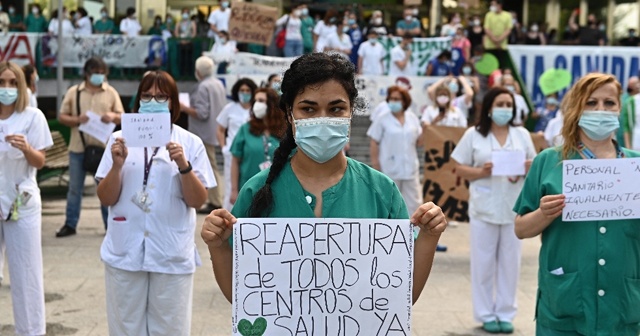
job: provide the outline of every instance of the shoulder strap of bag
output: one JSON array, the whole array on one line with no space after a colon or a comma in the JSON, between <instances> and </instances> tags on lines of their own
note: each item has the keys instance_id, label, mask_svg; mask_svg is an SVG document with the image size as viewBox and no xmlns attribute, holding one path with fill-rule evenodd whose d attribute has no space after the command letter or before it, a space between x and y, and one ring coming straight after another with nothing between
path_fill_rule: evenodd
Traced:
<instances>
[{"instance_id":1,"label":"shoulder strap of bag","mask_svg":"<svg viewBox=\"0 0 640 336\"><path fill-rule=\"evenodd\" d=\"M77 116L79 117L81 113L80 112L80 95L81 93L79 89L80 84L78 84L76 91L76 108ZM86 148L86 142L82 131L79 131L79 132L81 139L84 148Z\"/></svg>"}]
</instances>

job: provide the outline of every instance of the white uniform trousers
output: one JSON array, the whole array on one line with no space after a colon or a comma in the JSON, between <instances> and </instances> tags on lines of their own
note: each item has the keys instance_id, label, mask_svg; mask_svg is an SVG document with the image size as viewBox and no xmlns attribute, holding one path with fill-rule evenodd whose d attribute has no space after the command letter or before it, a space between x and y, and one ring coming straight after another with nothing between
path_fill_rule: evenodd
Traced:
<instances>
[{"instance_id":1,"label":"white uniform trousers","mask_svg":"<svg viewBox=\"0 0 640 336\"><path fill-rule=\"evenodd\" d=\"M488 322L497 320L501 321L512 322L517 311L516 295L520 269L521 255L521 242L516 236L514 230L514 224L502 225L491 224L470 217L470 245L471 249L470 254L472 298L474 317L478 322Z\"/></svg>"},{"instance_id":2,"label":"white uniform trousers","mask_svg":"<svg viewBox=\"0 0 640 336\"><path fill-rule=\"evenodd\" d=\"M105 275L108 327L110 336L122 336L126 335L137 336L151 335L156 336L166 335L171 336L190 335L193 289L193 274L178 275L148 272L132 272L114 268L105 264Z\"/></svg>"},{"instance_id":3,"label":"white uniform trousers","mask_svg":"<svg viewBox=\"0 0 640 336\"><path fill-rule=\"evenodd\" d=\"M231 173L232 153L223 151L224 165L223 164L224 170L223 169L224 183L224 187L223 208L230 211L231 211L233 205L230 203L231 187Z\"/></svg>"},{"instance_id":4,"label":"white uniform trousers","mask_svg":"<svg viewBox=\"0 0 640 336\"><path fill-rule=\"evenodd\" d=\"M46 322L43 281L43 269L41 239L41 213L35 215L23 216L17 221L0 221L0 246L5 245L9 271L9 276L12 299L16 333L20 335L44 335L46 331Z\"/></svg>"},{"instance_id":5,"label":"white uniform trousers","mask_svg":"<svg viewBox=\"0 0 640 336\"><path fill-rule=\"evenodd\" d=\"M4 270L5 256L4 258L5 252L5 247L4 242L0 242L0 286L4 278Z\"/></svg>"},{"instance_id":6,"label":"white uniform trousers","mask_svg":"<svg viewBox=\"0 0 640 336\"><path fill-rule=\"evenodd\" d=\"M419 206L423 204L423 196L421 192L422 187L419 180L419 173L416 173L412 179L405 180L401 180L393 179L399 190L405 202L408 212L409 217L417 210Z\"/></svg>"}]
</instances>

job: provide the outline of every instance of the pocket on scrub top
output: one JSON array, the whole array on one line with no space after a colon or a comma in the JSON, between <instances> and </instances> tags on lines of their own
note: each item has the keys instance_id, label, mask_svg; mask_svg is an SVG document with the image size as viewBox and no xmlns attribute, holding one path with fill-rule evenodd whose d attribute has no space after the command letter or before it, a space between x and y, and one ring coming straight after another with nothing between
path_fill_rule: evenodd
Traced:
<instances>
[{"instance_id":1,"label":"pocket on scrub top","mask_svg":"<svg viewBox=\"0 0 640 336\"><path fill-rule=\"evenodd\" d=\"M630 324L636 324L640 323L640 279L625 277L624 280L624 294L625 294L622 298L622 319L625 323Z\"/></svg>"},{"instance_id":2,"label":"pocket on scrub top","mask_svg":"<svg viewBox=\"0 0 640 336\"><path fill-rule=\"evenodd\" d=\"M545 286L541 290L542 301L547 305L549 309L556 318L571 317L578 317L583 315L583 306L581 293L581 289L578 272L559 275L548 273L544 275L544 280Z\"/></svg>"},{"instance_id":3,"label":"pocket on scrub top","mask_svg":"<svg viewBox=\"0 0 640 336\"><path fill-rule=\"evenodd\" d=\"M166 254L169 259L169 261L178 263L183 262L190 258L194 253L194 243L192 238L193 236L191 230L182 230L174 231L172 230L166 233L168 241L165 251Z\"/></svg>"},{"instance_id":4,"label":"pocket on scrub top","mask_svg":"<svg viewBox=\"0 0 640 336\"><path fill-rule=\"evenodd\" d=\"M127 219L123 217L109 215L108 224L107 236L109 249L112 254L121 256L126 254L128 252L130 239L129 235L132 234L132 230Z\"/></svg>"}]
</instances>

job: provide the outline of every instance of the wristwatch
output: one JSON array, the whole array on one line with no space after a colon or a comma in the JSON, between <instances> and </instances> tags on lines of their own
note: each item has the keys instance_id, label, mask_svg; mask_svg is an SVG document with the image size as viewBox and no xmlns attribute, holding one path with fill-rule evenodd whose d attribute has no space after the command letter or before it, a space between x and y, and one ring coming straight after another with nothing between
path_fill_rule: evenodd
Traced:
<instances>
[{"instance_id":1,"label":"wristwatch","mask_svg":"<svg viewBox=\"0 0 640 336\"><path fill-rule=\"evenodd\" d=\"M183 170L179 170L179 173L183 175L188 173L192 171L193 169L191 164L188 160L188 167Z\"/></svg>"}]
</instances>

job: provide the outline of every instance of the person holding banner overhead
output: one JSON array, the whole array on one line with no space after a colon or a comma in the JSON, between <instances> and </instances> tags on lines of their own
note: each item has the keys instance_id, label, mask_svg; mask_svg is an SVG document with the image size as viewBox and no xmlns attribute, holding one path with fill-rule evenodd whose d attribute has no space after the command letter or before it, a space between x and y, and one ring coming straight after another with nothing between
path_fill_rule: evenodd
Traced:
<instances>
[{"instance_id":1,"label":"person holding banner overhead","mask_svg":"<svg viewBox=\"0 0 640 336\"><path fill-rule=\"evenodd\" d=\"M29 107L26 82L21 68L12 62L0 62L0 159L5 163L0 166L0 241L0 258L4 259L3 253L5 246L9 268L10 284L16 335L44 335L46 331L41 234L41 199L35 172L44 166L45 160L45 149L53 145L52 138L44 114L36 108ZM8 314L5 309L2 314ZM0 274L2 265L0 260Z\"/></svg>"},{"instance_id":2,"label":"person holding banner overhead","mask_svg":"<svg viewBox=\"0 0 640 336\"><path fill-rule=\"evenodd\" d=\"M113 132L95 177L100 181L97 192L101 203L109 207L109 228L101 247L101 258L105 264L105 282L107 302L107 316L110 335L190 335L193 279L195 267L201 263L194 242L196 211L207 199L207 188L215 187L216 183L203 142L195 135L174 124L180 113L179 95L175 81L165 71L154 71L143 78L139 86L134 110L138 113L149 115L170 114L171 126L170 141L163 147L128 147L127 143L136 139L123 139L123 131ZM123 122L123 130L128 125Z\"/></svg>"},{"instance_id":3,"label":"person holding banner overhead","mask_svg":"<svg viewBox=\"0 0 640 336\"><path fill-rule=\"evenodd\" d=\"M205 220L201 233L202 238L208 245L212 258L214 274L223 294L231 303L232 297L233 252L229 240L236 217L305 218L363 218L408 219L421 229L415 241L414 253L413 302L417 300L424 287L430 271L439 237L446 227L446 221L441 209L431 202L422 205L409 217L406 206L397 187L390 178L366 165L346 157L342 150L348 142L352 116L355 111L364 108L364 103L358 97L358 91L355 84L355 68L348 59L337 54L313 53L297 58L284 74L280 107L287 114L282 117L287 126L286 134L274 156L273 165L255 176L247 182L240 192L231 214L225 209L214 210Z\"/></svg>"},{"instance_id":4,"label":"person holding banner overhead","mask_svg":"<svg viewBox=\"0 0 640 336\"><path fill-rule=\"evenodd\" d=\"M514 329L512 322L517 312L516 297L518 279L520 268L521 243L514 233L514 222L516 214L511 210L524 183L524 176L536 153L530 134L525 128L514 126L513 122L516 112L515 101L512 93L505 88L497 87L490 90L485 96L477 125L467 130L456 146L451 156L457 164L455 170L458 175L470 182L469 190L470 246L471 281L474 318L481 323L484 330L491 333L512 333Z\"/></svg>"},{"instance_id":5,"label":"person holding banner overhead","mask_svg":"<svg viewBox=\"0 0 640 336\"><path fill-rule=\"evenodd\" d=\"M572 202L562 193L565 189L563 161L568 160L618 159L640 157L640 153L623 148L614 140L619 121L621 86L614 76L608 74L592 73L580 78L564 97L562 104L564 120L562 131L564 142L562 146L544 150L534 160L522 191L513 208L518 214L515 224L515 234L522 239L541 235L542 243L539 255L538 292L536 308L536 321L537 335L608 335L635 336L640 334L640 220L637 216L613 221L598 217L579 222L564 220L563 209L570 204L575 207L580 203ZM601 191L602 197L616 191ZM620 179L638 178L618 175Z\"/></svg>"}]
</instances>

